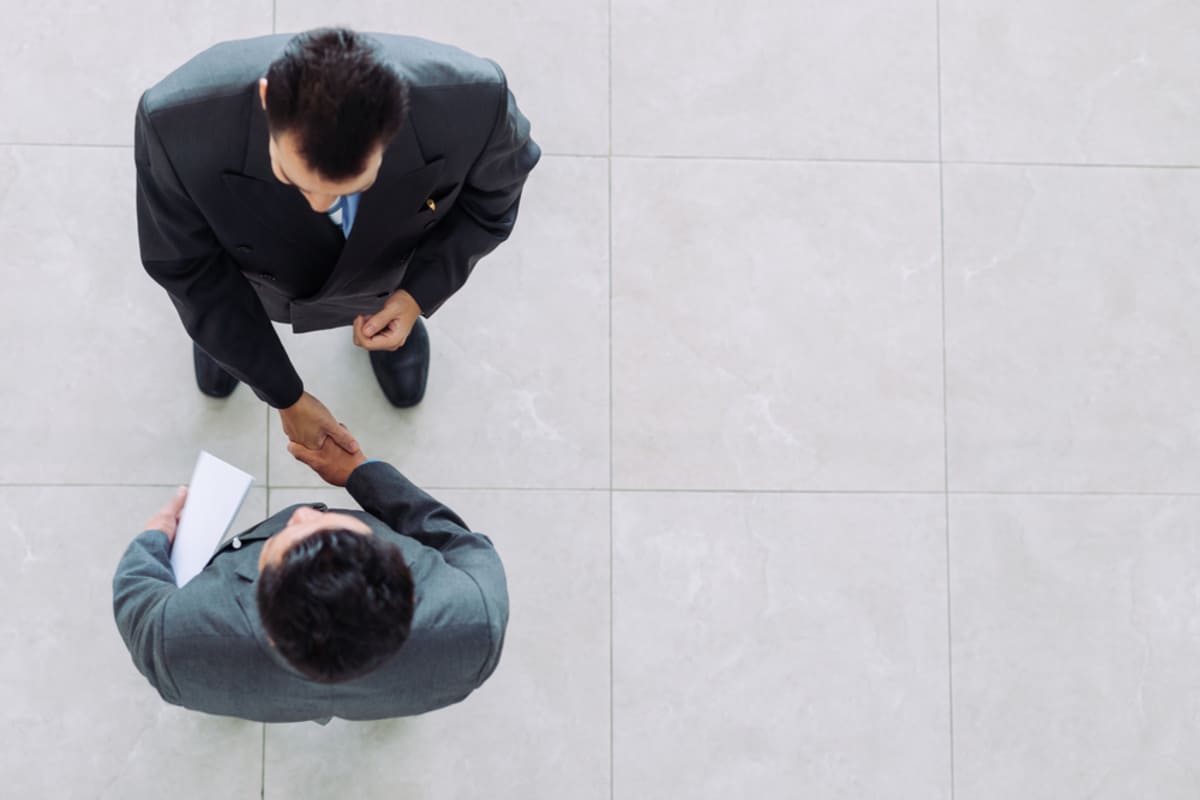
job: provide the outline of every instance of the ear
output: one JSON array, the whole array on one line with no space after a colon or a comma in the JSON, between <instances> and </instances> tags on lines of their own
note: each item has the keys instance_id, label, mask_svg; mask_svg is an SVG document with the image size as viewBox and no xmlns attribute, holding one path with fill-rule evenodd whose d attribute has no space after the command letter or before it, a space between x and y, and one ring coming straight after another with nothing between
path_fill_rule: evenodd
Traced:
<instances>
[{"instance_id":1,"label":"ear","mask_svg":"<svg viewBox=\"0 0 1200 800\"><path fill-rule=\"evenodd\" d=\"M266 101L267 81L265 77L258 80L259 92L261 104L264 110L266 109Z\"/></svg>"}]
</instances>

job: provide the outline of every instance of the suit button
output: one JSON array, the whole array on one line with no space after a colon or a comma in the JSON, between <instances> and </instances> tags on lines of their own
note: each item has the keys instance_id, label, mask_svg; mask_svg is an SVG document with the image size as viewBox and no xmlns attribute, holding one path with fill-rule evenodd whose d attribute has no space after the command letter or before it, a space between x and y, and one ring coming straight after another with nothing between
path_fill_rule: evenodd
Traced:
<instances>
[{"instance_id":1,"label":"suit button","mask_svg":"<svg viewBox=\"0 0 1200 800\"><path fill-rule=\"evenodd\" d=\"M242 545L240 538L235 537L232 541L232 545L233 549L239 549Z\"/></svg>"}]
</instances>

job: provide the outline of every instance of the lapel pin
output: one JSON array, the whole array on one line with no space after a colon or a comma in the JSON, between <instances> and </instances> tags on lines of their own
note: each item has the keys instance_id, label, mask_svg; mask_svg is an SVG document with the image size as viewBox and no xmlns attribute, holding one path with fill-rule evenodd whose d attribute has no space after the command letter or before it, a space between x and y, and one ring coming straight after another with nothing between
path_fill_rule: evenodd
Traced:
<instances>
[{"instance_id":1,"label":"lapel pin","mask_svg":"<svg viewBox=\"0 0 1200 800\"><path fill-rule=\"evenodd\" d=\"M436 212L436 205L435 201L431 198L427 198L425 202L426 207L432 212Z\"/></svg>"}]
</instances>

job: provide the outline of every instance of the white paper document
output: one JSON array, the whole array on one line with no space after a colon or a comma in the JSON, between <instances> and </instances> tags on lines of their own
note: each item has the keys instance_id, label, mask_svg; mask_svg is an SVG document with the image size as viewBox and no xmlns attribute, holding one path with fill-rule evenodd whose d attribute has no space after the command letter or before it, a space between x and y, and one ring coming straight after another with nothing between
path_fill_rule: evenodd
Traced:
<instances>
[{"instance_id":1,"label":"white paper document","mask_svg":"<svg viewBox=\"0 0 1200 800\"><path fill-rule=\"evenodd\" d=\"M203 569L232 523L253 481L252 476L202 450L196 462L171 553L171 562L177 586L182 587Z\"/></svg>"}]
</instances>

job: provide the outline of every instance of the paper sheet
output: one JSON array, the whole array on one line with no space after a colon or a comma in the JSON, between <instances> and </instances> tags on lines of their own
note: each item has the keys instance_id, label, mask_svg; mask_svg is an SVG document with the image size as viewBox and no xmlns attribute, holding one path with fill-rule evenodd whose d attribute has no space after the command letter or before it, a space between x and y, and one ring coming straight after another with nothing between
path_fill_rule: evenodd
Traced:
<instances>
[{"instance_id":1,"label":"paper sheet","mask_svg":"<svg viewBox=\"0 0 1200 800\"><path fill-rule=\"evenodd\" d=\"M200 451L188 489L188 495L181 516L171 554L171 562L177 586L183 586L203 569L232 523L253 481L253 477L217 458L206 451Z\"/></svg>"}]
</instances>

